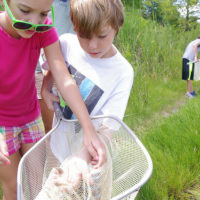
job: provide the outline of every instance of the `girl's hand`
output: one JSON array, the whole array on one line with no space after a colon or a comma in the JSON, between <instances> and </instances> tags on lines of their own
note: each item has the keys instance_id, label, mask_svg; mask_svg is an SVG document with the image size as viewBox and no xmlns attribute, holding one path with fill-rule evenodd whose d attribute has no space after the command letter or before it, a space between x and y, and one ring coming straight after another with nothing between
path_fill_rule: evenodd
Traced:
<instances>
[{"instance_id":1,"label":"girl's hand","mask_svg":"<svg viewBox=\"0 0 200 200\"><path fill-rule=\"evenodd\" d=\"M10 163L10 161L7 157L9 156L8 152L7 147L4 136L1 134L0 135L0 165L9 165Z\"/></svg>"},{"instance_id":2,"label":"girl's hand","mask_svg":"<svg viewBox=\"0 0 200 200\"><path fill-rule=\"evenodd\" d=\"M88 151L92 157L92 164L95 164L94 168L98 168L102 166L106 161L107 160L105 147L101 140L99 138L96 132L95 131L91 133L85 132L84 135L84 144Z\"/></svg>"}]
</instances>

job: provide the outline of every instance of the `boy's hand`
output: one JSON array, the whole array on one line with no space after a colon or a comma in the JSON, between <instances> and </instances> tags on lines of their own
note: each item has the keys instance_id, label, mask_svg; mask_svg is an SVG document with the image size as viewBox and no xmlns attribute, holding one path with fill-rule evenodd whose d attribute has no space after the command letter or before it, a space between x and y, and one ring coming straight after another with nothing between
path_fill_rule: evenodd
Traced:
<instances>
[{"instance_id":1,"label":"boy's hand","mask_svg":"<svg viewBox=\"0 0 200 200\"><path fill-rule=\"evenodd\" d=\"M194 61L197 62L199 61L198 57L196 55Z\"/></svg>"},{"instance_id":2,"label":"boy's hand","mask_svg":"<svg viewBox=\"0 0 200 200\"><path fill-rule=\"evenodd\" d=\"M59 97L52 94L50 91L46 90L42 90L41 95L42 93L42 97L47 105L47 106L50 110L54 110L53 103L54 102L59 102Z\"/></svg>"},{"instance_id":3,"label":"boy's hand","mask_svg":"<svg viewBox=\"0 0 200 200\"><path fill-rule=\"evenodd\" d=\"M106 161L107 160L105 147L104 145L98 137L96 132L89 134L85 132L84 137L84 144L88 151L92 157L92 164L97 166L93 167L96 168L98 168L102 166Z\"/></svg>"},{"instance_id":4,"label":"boy's hand","mask_svg":"<svg viewBox=\"0 0 200 200\"><path fill-rule=\"evenodd\" d=\"M2 164L8 165L10 164L10 160L6 157L8 157L8 152L6 143L3 135L1 133L0 136L0 165L4 165Z\"/></svg>"}]
</instances>

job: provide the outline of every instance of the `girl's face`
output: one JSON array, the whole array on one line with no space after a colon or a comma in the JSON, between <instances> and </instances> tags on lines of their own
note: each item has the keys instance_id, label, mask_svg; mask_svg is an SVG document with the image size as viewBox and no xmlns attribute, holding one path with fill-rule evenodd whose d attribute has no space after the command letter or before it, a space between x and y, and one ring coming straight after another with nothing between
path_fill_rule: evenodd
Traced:
<instances>
[{"instance_id":1,"label":"girl's face","mask_svg":"<svg viewBox=\"0 0 200 200\"><path fill-rule=\"evenodd\" d=\"M35 24L44 24L45 21L47 16L48 12L51 11L51 6L53 2L53 0L7 0L8 5L15 19L29 22ZM10 26L8 30L10 30L7 32L11 34L11 36L18 38L22 37L25 38L31 38L35 32L33 28L27 31L17 30L12 27L12 21L8 13L6 11L6 16L7 26Z\"/></svg>"},{"instance_id":2,"label":"girl's face","mask_svg":"<svg viewBox=\"0 0 200 200\"><path fill-rule=\"evenodd\" d=\"M96 58L106 58L111 57L116 54L116 51L112 44L116 34L116 31L110 26L105 26L99 35L94 34L91 39L86 38L82 37L78 32L77 35L79 42L83 50L88 53L91 57Z\"/></svg>"}]
</instances>

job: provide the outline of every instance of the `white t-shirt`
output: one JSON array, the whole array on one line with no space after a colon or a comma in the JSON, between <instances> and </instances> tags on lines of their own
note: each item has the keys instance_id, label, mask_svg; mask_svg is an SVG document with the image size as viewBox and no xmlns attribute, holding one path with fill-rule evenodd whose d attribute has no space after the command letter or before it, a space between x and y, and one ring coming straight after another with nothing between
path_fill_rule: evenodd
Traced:
<instances>
[{"instance_id":1,"label":"white t-shirt","mask_svg":"<svg viewBox=\"0 0 200 200\"><path fill-rule=\"evenodd\" d=\"M197 49L198 53L200 50L200 39L197 39L193 41L188 44L183 55L183 58L185 58L192 61L194 60L194 49L193 49L195 44L198 44L199 45Z\"/></svg>"},{"instance_id":2,"label":"white t-shirt","mask_svg":"<svg viewBox=\"0 0 200 200\"><path fill-rule=\"evenodd\" d=\"M60 38L61 49L69 70L78 85L80 92L88 110L90 116L103 115L114 115L121 119L123 119L133 82L133 68L126 59L122 56L117 49L117 54L109 58L91 58L80 46L77 36L73 34L63 34ZM77 126L71 126L63 121L61 121L54 134L51 136L50 143L51 149L56 158L61 162L75 150L82 142L82 138L83 134L79 131L73 131ZM114 130L119 130L119 123L115 123L111 120L104 119L98 124L93 124L97 128L101 124ZM66 119L74 119L75 117L69 107L65 106L62 110Z\"/></svg>"},{"instance_id":3,"label":"white t-shirt","mask_svg":"<svg viewBox=\"0 0 200 200\"><path fill-rule=\"evenodd\" d=\"M113 115L123 119L133 82L133 68L129 63L120 53L116 48L117 54L109 58L93 58L84 51L83 50L80 45L77 36L72 34L65 34L60 37L60 42L63 55L66 62L69 70L76 82L78 86L83 99L87 107L88 111L91 116L98 115ZM64 116L70 120L76 117L71 113L69 108L64 109Z\"/></svg>"}]
</instances>

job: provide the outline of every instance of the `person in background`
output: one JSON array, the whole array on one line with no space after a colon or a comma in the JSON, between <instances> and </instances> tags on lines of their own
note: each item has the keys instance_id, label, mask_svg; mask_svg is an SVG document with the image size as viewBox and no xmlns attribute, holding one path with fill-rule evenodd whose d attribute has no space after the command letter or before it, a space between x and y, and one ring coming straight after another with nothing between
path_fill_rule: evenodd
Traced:
<instances>
[{"instance_id":1,"label":"person in background","mask_svg":"<svg viewBox=\"0 0 200 200\"><path fill-rule=\"evenodd\" d=\"M74 33L73 27L72 23L70 19L70 0L54 0L53 4L55 12L55 27L59 36L62 34L67 33Z\"/></svg>"},{"instance_id":2,"label":"person in background","mask_svg":"<svg viewBox=\"0 0 200 200\"><path fill-rule=\"evenodd\" d=\"M192 85L192 81L194 76L194 62L197 62L198 60L198 53L200 50L200 36L198 36L198 38L190 42L187 46L184 52L182 59L182 80L186 80L187 82L187 91L185 95L189 98L194 98L196 94L196 93L193 89Z\"/></svg>"}]
</instances>

